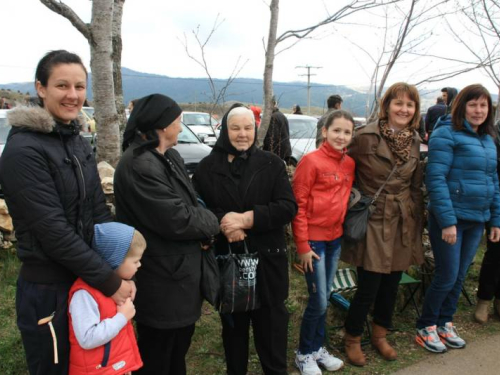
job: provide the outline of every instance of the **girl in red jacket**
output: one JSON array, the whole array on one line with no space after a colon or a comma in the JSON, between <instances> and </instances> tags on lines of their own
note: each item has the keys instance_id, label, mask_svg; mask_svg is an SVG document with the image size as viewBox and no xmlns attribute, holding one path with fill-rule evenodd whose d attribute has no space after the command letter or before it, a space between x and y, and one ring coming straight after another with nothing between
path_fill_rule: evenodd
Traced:
<instances>
[{"instance_id":1,"label":"girl in red jacket","mask_svg":"<svg viewBox=\"0 0 500 375\"><path fill-rule=\"evenodd\" d=\"M340 110L330 113L321 132L325 140L320 148L304 156L298 165L293 178L293 189L299 208L298 212L292 224L299 260L304 270L309 293L309 301L303 317L300 334L300 340L295 362L302 375L321 375L319 365L330 371L335 371L343 367L343 362L329 353L323 345L325 334L325 322L328 298L336 271L340 254L340 239L343 233L342 227L354 178L355 164L353 159L346 154L346 148L352 138L354 129L354 120L348 112Z\"/></svg>"}]
</instances>

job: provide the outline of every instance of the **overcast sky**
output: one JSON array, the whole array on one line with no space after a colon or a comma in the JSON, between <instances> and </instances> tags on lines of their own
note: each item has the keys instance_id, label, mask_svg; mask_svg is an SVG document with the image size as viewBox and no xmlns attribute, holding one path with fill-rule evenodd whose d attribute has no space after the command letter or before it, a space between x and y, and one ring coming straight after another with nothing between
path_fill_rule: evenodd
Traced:
<instances>
[{"instance_id":1,"label":"overcast sky","mask_svg":"<svg viewBox=\"0 0 500 375\"><path fill-rule=\"evenodd\" d=\"M126 0L123 19L123 45L122 66L142 72L160 74L175 77L206 77L202 68L188 58L181 42L186 34L190 50L195 54L199 52L191 32L199 26L200 38L206 38L217 16L223 21L207 46L207 59L212 75L218 78L227 78L238 60L247 62L238 77L262 78L264 63L263 40L267 39L269 16L268 0ZM366 13L359 13L314 35L313 39L305 40L279 54L275 60L274 81L306 81L305 70L295 67L308 65L322 68L313 70L312 82L355 87L368 87L375 66L371 59L377 59L382 49L385 19L380 9ZM49 10L38 0L1 1L2 35L0 47L0 83L32 81L36 64L43 54L52 49L66 49L81 55L88 68L90 59L87 41L67 20ZM342 0L281 0L278 35L286 30L304 27L319 21L348 1ZM417 50L421 53L469 60L469 52L454 40L443 20L438 18L425 23L409 38L417 43L419 35L425 35ZM391 73L388 84L401 80L413 83L458 66L456 62L445 61L435 58L405 55ZM493 93L497 93L495 86L483 72L476 71L447 81L420 85L421 89L437 89L449 85L461 88L472 83L482 83ZM65 0L85 22L90 22L92 1L87 0ZM388 18L389 25L396 25L401 15L393 8ZM452 19L454 27L462 35L473 35L466 29L462 29L463 22ZM387 34L390 45L396 28ZM480 51L482 46L476 42L470 42ZM402 4L404 10L409 1Z\"/></svg>"}]
</instances>

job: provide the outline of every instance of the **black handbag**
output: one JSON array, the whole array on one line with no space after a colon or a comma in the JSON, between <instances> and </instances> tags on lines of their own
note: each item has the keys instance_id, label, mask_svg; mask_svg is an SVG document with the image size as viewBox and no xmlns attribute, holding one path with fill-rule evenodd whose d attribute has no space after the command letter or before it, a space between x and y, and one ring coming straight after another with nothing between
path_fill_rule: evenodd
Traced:
<instances>
[{"instance_id":1,"label":"black handbag","mask_svg":"<svg viewBox=\"0 0 500 375\"><path fill-rule=\"evenodd\" d=\"M257 252L249 253L246 242L244 242L245 253L241 254L236 254L231 251L231 245L228 244L229 250L229 254L217 256L220 273L220 288L219 311L222 313L227 313L242 312L254 310L260 307L260 301L257 289L257 270L259 262L259 257Z\"/></svg>"},{"instance_id":2,"label":"black handbag","mask_svg":"<svg viewBox=\"0 0 500 375\"><path fill-rule=\"evenodd\" d=\"M349 242L357 242L363 240L366 236L369 219L375 209L375 203L383 189L394 173L397 168L396 164L386 180L378 190L373 197L364 194L355 187L352 187L347 211L343 225L343 239Z\"/></svg>"},{"instance_id":3,"label":"black handbag","mask_svg":"<svg viewBox=\"0 0 500 375\"><path fill-rule=\"evenodd\" d=\"M202 251L201 272L201 276L200 287L203 298L213 306L217 307L219 297L220 283L220 277L218 264L214 253L213 249L210 249Z\"/></svg>"}]
</instances>

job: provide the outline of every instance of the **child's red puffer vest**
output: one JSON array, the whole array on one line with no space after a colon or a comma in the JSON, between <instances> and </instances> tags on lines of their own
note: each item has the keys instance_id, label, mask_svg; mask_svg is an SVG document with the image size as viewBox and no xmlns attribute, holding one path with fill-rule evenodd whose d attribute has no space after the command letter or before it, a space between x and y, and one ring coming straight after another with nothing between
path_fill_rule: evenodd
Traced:
<instances>
[{"instance_id":1,"label":"child's red puffer vest","mask_svg":"<svg viewBox=\"0 0 500 375\"><path fill-rule=\"evenodd\" d=\"M80 347L74 333L71 317L69 313L70 364L69 369L69 375L84 375L92 374L105 375L120 375L141 368L143 364L139 352L133 327L130 321L127 324L110 343L93 349L87 350ZM98 305L101 321L116 315L117 309L115 302L110 298L105 296L97 290L91 287L80 278L75 282L70 290L68 303L70 303L75 292L82 289L90 293Z\"/></svg>"},{"instance_id":2,"label":"child's red puffer vest","mask_svg":"<svg viewBox=\"0 0 500 375\"><path fill-rule=\"evenodd\" d=\"M351 188L354 180L355 168L354 160L345 153L335 150L328 142L324 142L319 149L303 156L298 165L293 178L293 190L299 209L292 223L294 237L298 253L306 253L310 251L308 240L323 241L330 241L342 236L343 232L342 226L347 209Z\"/></svg>"}]
</instances>

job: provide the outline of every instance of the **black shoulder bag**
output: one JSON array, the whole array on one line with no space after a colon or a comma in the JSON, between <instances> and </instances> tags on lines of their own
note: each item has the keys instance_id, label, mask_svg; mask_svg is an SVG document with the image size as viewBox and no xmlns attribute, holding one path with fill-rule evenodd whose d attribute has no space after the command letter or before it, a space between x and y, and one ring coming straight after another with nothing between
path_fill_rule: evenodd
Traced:
<instances>
[{"instance_id":1,"label":"black shoulder bag","mask_svg":"<svg viewBox=\"0 0 500 375\"><path fill-rule=\"evenodd\" d=\"M386 180L378 190L373 197L368 196L359 191L356 187L352 187L348 206L348 210L345 217L343 225L343 239L349 242L357 242L364 239L366 235L369 219L375 209L375 203L386 184L390 180L397 168L396 164Z\"/></svg>"}]
</instances>

